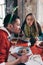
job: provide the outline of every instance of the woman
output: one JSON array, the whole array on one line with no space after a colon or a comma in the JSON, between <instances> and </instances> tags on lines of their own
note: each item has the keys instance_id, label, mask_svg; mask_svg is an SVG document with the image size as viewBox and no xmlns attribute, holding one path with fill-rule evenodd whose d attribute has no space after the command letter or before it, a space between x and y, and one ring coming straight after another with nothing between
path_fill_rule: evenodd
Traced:
<instances>
[{"instance_id":1,"label":"woman","mask_svg":"<svg viewBox=\"0 0 43 65\"><path fill-rule=\"evenodd\" d=\"M24 22L23 23L21 28L24 32L24 33L27 38L32 38L30 39L31 43L34 43L35 41L34 37L35 38L36 38L42 34L41 28L39 24L35 19L32 13L29 13L26 17ZM33 40L34 38L34 42Z\"/></svg>"},{"instance_id":2,"label":"woman","mask_svg":"<svg viewBox=\"0 0 43 65\"><path fill-rule=\"evenodd\" d=\"M39 24L35 19L32 13L29 13L26 17L24 23L23 21L22 29L24 32L26 36L26 37L30 37L30 33L31 34L35 37L38 35L41 35L42 31L41 32L41 28Z\"/></svg>"}]
</instances>

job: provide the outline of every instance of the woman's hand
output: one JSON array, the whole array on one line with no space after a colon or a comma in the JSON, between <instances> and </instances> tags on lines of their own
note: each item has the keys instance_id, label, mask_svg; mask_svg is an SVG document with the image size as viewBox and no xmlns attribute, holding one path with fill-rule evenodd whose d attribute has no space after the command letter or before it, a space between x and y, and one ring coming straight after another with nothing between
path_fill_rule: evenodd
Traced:
<instances>
[{"instance_id":1,"label":"woman's hand","mask_svg":"<svg viewBox=\"0 0 43 65\"><path fill-rule=\"evenodd\" d=\"M37 37L35 37L36 41L38 41L40 39Z\"/></svg>"}]
</instances>

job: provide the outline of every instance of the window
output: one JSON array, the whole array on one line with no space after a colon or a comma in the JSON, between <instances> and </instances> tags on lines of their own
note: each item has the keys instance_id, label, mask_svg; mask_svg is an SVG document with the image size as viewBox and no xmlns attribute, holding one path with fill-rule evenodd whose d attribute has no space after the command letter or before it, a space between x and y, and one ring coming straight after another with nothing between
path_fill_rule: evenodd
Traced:
<instances>
[{"instance_id":1,"label":"window","mask_svg":"<svg viewBox=\"0 0 43 65\"><path fill-rule=\"evenodd\" d=\"M3 20L5 16L5 0L0 0L0 26L3 26Z\"/></svg>"},{"instance_id":2,"label":"window","mask_svg":"<svg viewBox=\"0 0 43 65\"><path fill-rule=\"evenodd\" d=\"M13 8L17 6L17 0L6 0L6 14L9 13L11 13L13 9ZM17 14L17 9L15 12L16 16Z\"/></svg>"}]
</instances>

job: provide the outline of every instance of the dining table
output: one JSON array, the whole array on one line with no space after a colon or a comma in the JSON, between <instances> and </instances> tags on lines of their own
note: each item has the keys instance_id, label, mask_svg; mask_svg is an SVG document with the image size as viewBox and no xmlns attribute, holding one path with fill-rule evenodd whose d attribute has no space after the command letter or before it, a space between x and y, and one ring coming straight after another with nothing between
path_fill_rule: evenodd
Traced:
<instances>
[{"instance_id":1,"label":"dining table","mask_svg":"<svg viewBox=\"0 0 43 65\"><path fill-rule=\"evenodd\" d=\"M15 47L15 44L13 44L9 51L11 52L9 57L13 59L14 60L13 58L15 58L14 53L19 53L17 52L21 49L19 48L25 47L23 48L28 48L29 50L27 51L30 51L26 54L29 55L31 58L32 55L36 57L36 62L34 59L33 61L30 59L24 64L29 65L27 64L32 65L34 65L38 64L39 65L43 65L43 45L42 48L39 46L38 47L39 42L42 43L39 41L37 41L32 47L30 42L26 42L21 40L18 40ZM10 61L12 59L7 60ZM39 59L38 57L39 55ZM43 41L42 42L43 44ZM37 57L37 55L38 55L38 56ZM34 58L34 57L33 56L33 58ZM40 58L41 58L41 59L40 60ZM33 63L34 64L32 64L32 63Z\"/></svg>"}]
</instances>

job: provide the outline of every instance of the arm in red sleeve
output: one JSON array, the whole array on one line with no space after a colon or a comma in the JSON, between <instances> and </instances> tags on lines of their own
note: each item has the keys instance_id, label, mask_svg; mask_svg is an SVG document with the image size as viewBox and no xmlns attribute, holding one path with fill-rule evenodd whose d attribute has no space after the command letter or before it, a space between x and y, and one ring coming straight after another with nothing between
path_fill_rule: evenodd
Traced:
<instances>
[{"instance_id":1,"label":"arm in red sleeve","mask_svg":"<svg viewBox=\"0 0 43 65\"><path fill-rule=\"evenodd\" d=\"M6 62L8 54L9 48L9 44L8 46L9 43L7 39L7 37L4 37L7 35L1 32L0 33L0 63L5 62Z\"/></svg>"}]
</instances>

